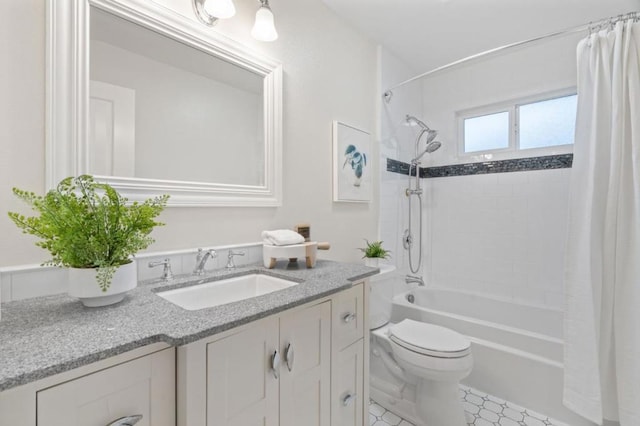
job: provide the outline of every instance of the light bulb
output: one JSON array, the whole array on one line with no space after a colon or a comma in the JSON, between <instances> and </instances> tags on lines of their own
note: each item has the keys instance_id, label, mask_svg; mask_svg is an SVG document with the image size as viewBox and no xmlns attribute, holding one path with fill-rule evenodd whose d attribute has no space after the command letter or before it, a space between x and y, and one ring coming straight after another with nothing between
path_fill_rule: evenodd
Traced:
<instances>
[{"instance_id":1,"label":"light bulb","mask_svg":"<svg viewBox=\"0 0 640 426\"><path fill-rule=\"evenodd\" d=\"M235 6L232 0L206 0L203 7L206 13L212 16L217 18L224 19L230 18L234 16L236 12Z\"/></svg>"},{"instance_id":2,"label":"light bulb","mask_svg":"<svg viewBox=\"0 0 640 426\"><path fill-rule=\"evenodd\" d=\"M266 1L263 4L256 13L256 17L254 25L250 34L256 39L262 41L273 41L277 39L278 35L274 23L274 16Z\"/></svg>"}]
</instances>

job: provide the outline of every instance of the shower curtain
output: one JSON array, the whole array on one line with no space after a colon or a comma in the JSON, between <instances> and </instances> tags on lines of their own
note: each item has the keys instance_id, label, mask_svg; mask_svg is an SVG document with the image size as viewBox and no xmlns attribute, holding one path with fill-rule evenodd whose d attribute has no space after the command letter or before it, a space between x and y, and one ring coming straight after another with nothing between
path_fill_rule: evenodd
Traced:
<instances>
[{"instance_id":1,"label":"shower curtain","mask_svg":"<svg viewBox=\"0 0 640 426\"><path fill-rule=\"evenodd\" d=\"M616 23L615 28L593 34L578 44L578 113L571 184L568 239L565 263L565 308L564 405L599 425L606 421L619 421L622 426L640 426L640 59L640 24L629 21Z\"/></svg>"}]
</instances>

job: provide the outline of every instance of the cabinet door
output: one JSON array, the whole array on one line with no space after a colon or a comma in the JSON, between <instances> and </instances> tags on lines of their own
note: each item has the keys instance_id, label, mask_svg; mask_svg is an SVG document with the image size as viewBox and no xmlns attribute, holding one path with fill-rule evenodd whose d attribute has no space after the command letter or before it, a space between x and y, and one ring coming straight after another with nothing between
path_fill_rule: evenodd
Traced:
<instances>
[{"instance_id":1,"label":"cabinet door","mask_svg":"<svg viewBox=\"0 0 640 426\"><path fill-rule=\"evenodd\" d=\"M37 397L37 425L42 426L106 426L123 417L142 414L142 419L137 422L135 426L175 426L175 349L171 348L127 362L38 392Z\"/></svg>"},{"instance_id":2,"label":"cabinet door","mask_svg":"<svg viewBox=\"0 0 640 426\"><path fill-rule=\"evenodd\" d=\"M278 406L278 381L272 368L272 356L278 348L278 318L270 318L258 322L245 330L209 344L207 348L207 426L275 426L279 425Z\"/></svg>"},{"instance_id":3,"label":"cabinet door","mask_svg":"<svg viewBox=\"0 0 640 426\"><path fill-rule=\"evenodd\" d=\"M282 372L280 387L280 402L281 426L330 426L330 401L331 313L331 306L330 301L298 311L281 315L281 346L283 355Z\"/></svg>"},{"instance_id":4,"label":"cabinet door","mask_svg":"<svg viewBox=\"0 0 640 426\"><path fill-rule=\"evenodd\" d=\"M367 403L363 401L364 395L363 389L364 377L364 342L361 340L341 351L337 352L333 361L332 396L332 426L363 426L363 421L364 409L368 407Z\"/></svg>"}]
</instances>

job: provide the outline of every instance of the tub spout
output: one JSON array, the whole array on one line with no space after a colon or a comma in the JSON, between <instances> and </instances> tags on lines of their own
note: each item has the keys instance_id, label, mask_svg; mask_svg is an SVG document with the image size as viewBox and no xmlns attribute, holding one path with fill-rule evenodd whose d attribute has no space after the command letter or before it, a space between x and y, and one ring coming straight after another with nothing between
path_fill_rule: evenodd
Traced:
<instances>
[{"instance_id":1,"label":"tub spout","mask_svg":"<svg viewBox=\"0 0 640 426\"><path fill-rule=\"evenodd\" d=\"M422 277L411 275L407 275L405 279L406 284L417 283L419 287L420 286L425 286L425 284Z\"/></svg>"}]
</instances>

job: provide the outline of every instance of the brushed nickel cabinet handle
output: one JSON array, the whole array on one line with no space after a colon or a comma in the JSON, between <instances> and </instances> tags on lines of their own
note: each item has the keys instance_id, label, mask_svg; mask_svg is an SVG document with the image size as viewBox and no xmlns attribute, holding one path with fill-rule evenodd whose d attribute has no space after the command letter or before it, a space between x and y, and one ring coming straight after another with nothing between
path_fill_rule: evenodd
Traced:
<instances>
[{"instance_id":1,"label":"brushed nickel cabinet handle","mask_svg":"<svg viewBox=\"0 0 640 426\"><path fill-rule=\"evenodd\" d=\"M285 359L289 372L291 372L293 368L294 358L294 349L291 343L289 343L286 348L285 353Z\"/></svg>"},{"instance_id":2,"label":"brushed nickel cabinet handle","mask_svg":"<svg viewBox=\"0 0 640 426\"><path fill-rule=\"evenodd\" d=\"M346 407L350 405L356 400L357 396L357 394L353 394L349 393L347 395L342 398L342 404L345 408Z\"/></svg>"},{"instance_id":3,"label":"brushed nickel cabinet handle","mask_svg":"<svg viewBox=\"0 0 640 426\"><path fill-rule=\"evenodd\" d=\"M342 316L342 319L344 323L349 323L356 319L357 316L356 313L350 312L351 313L347 313Z\"/></svg>"},{"instance_id":4,"label":"brushed nickel cabinet handle","mask_svg":"<svg viewBox=\"0 0 640 426\"><path fill-rule=\"evenodd\" d=\"M271 366L272 372L276 380L279 378L279 370L281 358L280 355L276 349L271 358Z\"/></svg>"},{"instance_id":5,"label":"brushed nickel cabinet handle","mask_svg":"<svg viewBox=\"0 0 640 426\"><path fill-rule=\"evenodd\" d=\"M138 415L134 415L123 417L112 422L107 425L108 426L132 426L139 422L143 417L143 415L137 414Z\"/></svg>"}]
</instances>

